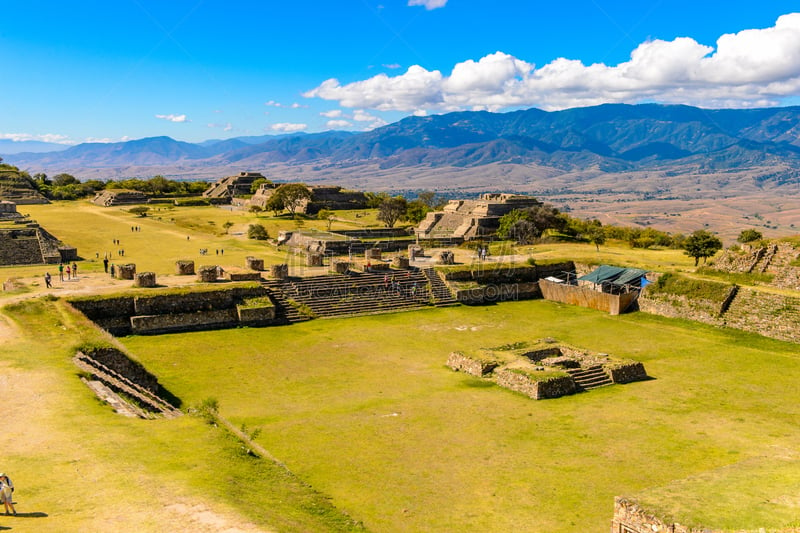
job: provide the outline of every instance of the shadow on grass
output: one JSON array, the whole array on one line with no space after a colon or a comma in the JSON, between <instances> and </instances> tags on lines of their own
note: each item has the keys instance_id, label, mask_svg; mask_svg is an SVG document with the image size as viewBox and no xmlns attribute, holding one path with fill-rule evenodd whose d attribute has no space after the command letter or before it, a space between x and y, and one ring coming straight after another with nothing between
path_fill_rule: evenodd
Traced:
<instances>
[{"instance_id":1,"label":"shadow on grass","mask_svg":"<svg viewBox=\"0 0 800 533\"><path fill-rule=\"evenodd\" d=\"M10 519L11 518L45 518L49 516L47 513L41 512L29 512L27 513L18 513L15 515L4 515L0 514L0 517L6 516ZM7 528L0 526L0 529L11 529Z\"/></svg>"}]
</instances>

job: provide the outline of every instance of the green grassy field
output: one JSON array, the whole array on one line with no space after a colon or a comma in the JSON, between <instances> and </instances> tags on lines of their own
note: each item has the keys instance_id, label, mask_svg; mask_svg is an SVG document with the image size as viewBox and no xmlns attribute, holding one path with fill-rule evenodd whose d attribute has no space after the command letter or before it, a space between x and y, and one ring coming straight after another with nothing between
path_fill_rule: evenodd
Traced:
<instances>
[{"instance_id":1,"label":"green grassy field","mask_svg":"<svg viewBox=\"0 0 800 533\"><path fill-rule=\"evenodd\" d=\"M211 395L219 401L223 417L264 430L257 440L302 478L333 498L333 502L376 531L602 531L610 521L614 495L630 495L784 450L797 459L800 430L797 425L799 410L792 393L800 373L800 357L796 345L640 314L611 317L594 311L539 301L337 320L320 320L288 327L126 338L123 343L177 394L191 403ZM653 380L538 403L445 368L448 351L546 337L644 362ZM764 514L748 515L732 504L703 517L745 527L763 526ZM797 509L787 505L768 525L781 526L795 517ZM709 495L700 491L682 497L703 502Z\"/></svg>"},{"instance_id":2,"label":"green grassy field","mask_svg":"<svg viewBox=\"0 0 800 533\"><path fill-rule=\"evenodd\" d=\"M10 397L4 417L4 469L14 475L22 520L0 519L0 526L20 531L287 531L349 531L361 520L370 531L482 531L591 532L608 530L616 495L639 497L650 506L690 523L731 528L783 527L800 521L797 474L800 470L800 409L796 402L796 384L800 375L800 346L740 332L638 313L614 317L590 310L540 301L444 309L337 320L317 320L291 326L124 338L120 342L189 407L215 397L225 419L261 432L256 441L292 470L249 456L240 443L196 417L156 421L126 420L98 401L80 382L70 360L73 345L106 336L59 303L37 299L2 310L13 320L5 330L0 315L0 380ZM286 254L240 235L250 222L264 223L271 236L296 226L295 221L207 207L184 207L138 219L120 208L101 208L85 202L65 202L47 206L19 206L51 232L81 252L80 272L103 271L94 253L116 252L117 237L137 270L171 274L177 258L216 264L215 249L224 249L224 264L243 265L247 254L265 258L267 264L286 261ZM544 338L644 362L651 380L539 403L444 367L449 352ZM512 251L538 259L562 259L692 272L694 261L675 250L632 250L626 246L572 244L546 244ZM46 267L0 267L0 278L40 276ZM0 293L0 304L43 291L32 284L18 291ZM346 213L333 226L356 227L369 219ZM304 221L302 227L324 229L325 221ZM64 484L80 483L78 494L66 494ZM209 513L223 522L198 522ZM228 220L235 224L227 235L221 227ZM212 257L199 256L199 248L208 248Z\"/></svg>"}]
</instances>

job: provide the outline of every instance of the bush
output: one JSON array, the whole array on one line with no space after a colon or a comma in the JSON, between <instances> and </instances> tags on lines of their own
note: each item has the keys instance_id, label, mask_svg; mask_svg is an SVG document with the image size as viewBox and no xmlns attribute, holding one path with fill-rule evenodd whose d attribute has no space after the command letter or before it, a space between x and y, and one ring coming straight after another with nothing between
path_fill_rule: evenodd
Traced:
<instances>
[{"instance_id":1,"label":"bush","mask_svg":"<svg viewBox=\"0 0 800 533\"><path fill-rule=\"evenodd\" d=\"M268 233L266 229L263 225L259 224L252 224L248 226L247 235L249 239L262 240L267 240L269 237Z\"/></svg>"}]
</instances>

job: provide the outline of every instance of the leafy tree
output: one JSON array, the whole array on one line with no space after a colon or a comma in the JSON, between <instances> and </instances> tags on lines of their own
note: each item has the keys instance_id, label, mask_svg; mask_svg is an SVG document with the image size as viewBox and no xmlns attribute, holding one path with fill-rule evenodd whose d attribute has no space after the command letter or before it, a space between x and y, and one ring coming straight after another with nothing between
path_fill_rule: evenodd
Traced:
<instances>
[{"instance_id":1,"label":"leafy tree","mask_svg":"<svg viewBox=\"0 0 800 533\"><path fill-rule=\"evenodd\" d=\"M569 218L560 214L558 210L550 205L545 204L524 209L515 209L500 218L498 236L504 239L513 239L520 243L530 243L541 236L544 231L551 229L562 231L568 227ZM522 225L522 221L527 222Z\"/></svg>"},{"instance_id":2,"label":"leafy tree","mask_svg":"<svg viewBox=\"0 0 800 533\"><path fill-rule=\"evenodd\" d=\"M80 184L80 181L72 175L64 173L60 173L62 174L58 174L52 178L52 185L56 187L60 187L62 186Z\"/></svg>"},{"instance_id":3,"label":"leafy tree","mask_svg":"<svg viewBox=\"0 0 800 533\"><path fill-rule=\"evenodd\" d=\"M599 246L605 243L606 239L604 228L600 225L599 221L595 221L598 225L590 224L586 230L583 234L585 239L596 246L596 249L599 253Z\"/></svg>"},{"instance_id":4,"label":"leafy tree","mask_svg":"<svg viewBox=\"0 0 800 533\"><path fill-rule=\"evenodd\" d=\"M226 235L227 234L229 230L234 224L234 223L230 221L225 221L222 226L225 231Z\"/></svg>"},{"instance_id":5,"label":"leafy tree","mask_svg":"<svg viewBox=\"0 0 800 533\"><path fill-rule=\"evenodd\" d=\"M127 210L131 213L136 215L140 217L146 217L148 212L150 208L146 206L137 206L129 209Z\"/></svg>"},{"instance_id":6,"label":"leafy tree","mask_svg":"<svg viewBox=\"0 0 800 533\"><path fill-rule=\"evenodd\" d=\"M285 208L283 198L277 194L277 190L270 195L265 204L265 208L273 212L274 216L278 216Z\"/></svg>"},{"instance_id":7,"label":"leafy tree","mask_svg":"<svg viewBox=\"0 0 800 533\"><path fill-rule=\"evenodd\" d=\"M264 210L261 206L257 205L251 205L248 209L248 211L257 215L263 211Z\"/></svg>"},{"instance_id":8,"label":"leafy tree","mask_svg":"<svg viewBox=\"0 0 800 533\"><path fill-rule=\"evenodd\" d=\"M704 264L709 256L711 257L722 248L722 243L719 238L704 230L697 230L685 239L683 246L685 255L695 258L695 266L697 266L700 258L703 258Z\"/></svg>"},{"instance_id":9,"label":"leafy tree","mask_svg":"<svg viewBox=\"0 0 800 533\"><path fill-rule=\"evenodd\" d=\"M407 220L415 224L421 222L432 209L429 205L419 198L408 203L406 215Z\"/></svg>"},{"instance_id":10,"label":"leafy tree","mask_svg":"<svg viewBox=\"0 0 800 533\"><path fill-rule=\"evenodd\" d=\"M148 192L159 195L169 192L171 192L177 188L172 184L175 184L161 175L157 175L147 180L147 184Z\"/></svg>"},{"instance_id":11,"label":"leafy tree","mask_svg":"<svg viewBox=\"0 0 800 533\"><path fill-rule=\"evenodd\" d=\"M501 239L512 239L512 228L518 221L526 219L524 210L518 209L514 209L500 218L499 223L499 227L497 233Z\"/></svg>"},{"instance_id":12,"label":"leafy tree","mask_svg":"<svg viewBox=\"0 0 800 533\"><path fill-rule=\"evenodd\" d=\"M385 223L387 227L392 228L396 223L396 222L405 218L408 207L408 202L403 196L396 196L385 199L380 205L377 219Z\"/></svg>"},{"instance_id":13,"label":"leafy tree","mask_svg":"<svg viewBox=\"0 0 800 533\"><path fill-rule=\"evenodd\" d=\"M284 208L288 210L294 219L297 210L308 200L311 198L311 192L304 184L298 183L292 183L282 185L276 189L272 196L277 196L281 199Z\"/></svg>"},{"instance_id":14,"label":"leafy tree","mask_svg":"<svg viewBox=\"0 0 800 533\"><path fill-rule=\"evenodd\" d=\"M248 226L247 235L249 239L262 240L267 240L269 237L268 233L265 227L261 224L252 224Z\"/></svg>"},{"instance_id":15,"label":"leafy tree","mask_svg":"<svg viewBox=\"0 0 800 533\"><path fill-rule=\"evenodd\" d=\"M737 239L737 242L742 243L748 243L756 241L761 240L763 237L762 233L754 229L748 229L741 231Z\"/></svg>"},{"instance_id":16,"label":"leafy tree","mask_svg":"<svg viewBox=\"0 0 800 533\"><path fill-rule=\"evenodd\" d=\"M252 182L250 189L250 194L254 194L262 184L272 184L272 181L265 178L258 178Z\"/></svg>"},{"instance_id":17,"label":"leafy tree","mask_svg":"<svg viewBox=\"0 0 800 533\"><path fill-rule=\"evenodd\" d=\"M327 223L327 230L330 231L332 223L335 219L335 215L334 212L328 209L321 209L317 214L317 218L320 220L325 220Z\"/></svg>"},{"instance_id":18,"label":"leafy tree","mask_svg":"<svg viewBox=\"0 0 800 533\"><path fill-rule=\"evenodd\" d=\"M390 198L389 194L385 192L376 193L372 192L366 192L365 196L367 200L367 207L372 208L379 208L383 202Z\"/></svg>"}]
</instances>

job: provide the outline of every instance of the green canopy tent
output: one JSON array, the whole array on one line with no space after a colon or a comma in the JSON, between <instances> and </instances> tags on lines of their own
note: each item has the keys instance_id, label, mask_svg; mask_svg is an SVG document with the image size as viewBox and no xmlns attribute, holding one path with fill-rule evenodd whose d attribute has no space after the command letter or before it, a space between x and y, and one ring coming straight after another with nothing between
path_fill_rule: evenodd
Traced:
<instances>
[{"instance_id":1,"label":"green canopy tent","mask_svg":"<svg viewBox=\"0 0 800 533\"><path fill-rule=\"evenodd\" d=\"M617 293L624 292L628 292L633 289L639 289L642 285L642 279L646 275L647 271L639 269L619 267L608 265L602 265L588 274L578 278L578 282L592 283L596 285L600 285L602 292Z\"/></svg>"}]
</instances>

